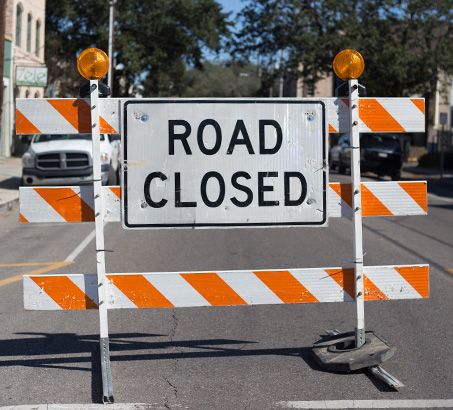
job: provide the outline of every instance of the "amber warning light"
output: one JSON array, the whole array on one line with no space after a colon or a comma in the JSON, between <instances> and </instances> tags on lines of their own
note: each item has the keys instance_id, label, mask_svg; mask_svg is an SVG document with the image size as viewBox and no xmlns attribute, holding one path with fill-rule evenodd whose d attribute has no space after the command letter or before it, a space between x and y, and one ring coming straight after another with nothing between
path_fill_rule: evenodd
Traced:
<instances>
[{"instance_id":1,"label":"amber warning light","mask_svg":"<svg viewBox=\"0 0 453 410\"><path fill-rule=\"evenodd\" d=\"M107 54L101 50L96 48L90 48L83 51L78 58L77 63L77 67L80 74L85 78L89 80L99 80L107 74L109 67L109 60Z\"/></svg>"},{"instance_id":2,"label":"amber warning light","mask_svg":"<svg viewBox=\"0 0 453 410\"><path fill-rule=\"evenodd\" d=\"M360 53L354 50L347 49L338 53L335 58L333 63L333 67L336 75L344 81L352 79L358 79L362 73L364 69L364 60Z\"/></svg>"}]
</instances>

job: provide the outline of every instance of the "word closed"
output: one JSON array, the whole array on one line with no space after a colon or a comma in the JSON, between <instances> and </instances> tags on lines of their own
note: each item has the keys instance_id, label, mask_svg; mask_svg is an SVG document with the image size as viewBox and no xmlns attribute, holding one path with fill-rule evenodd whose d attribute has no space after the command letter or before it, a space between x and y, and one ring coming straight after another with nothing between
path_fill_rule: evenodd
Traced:
<instances>
[{"instance_id":1,"label":"word closed","mask_svg":"<svg viewBox=\"0 0 453 410\"><path fill-rule=\"evenodd\" d=\"M123 212L125 228L163 227L208 227L298 225L322 226L327 222L326 201L327 177L326 168L326 126L324 104L320 102L305 102L274 100L225 100L147 100L126 102L124 106L124 191Z\"/></svg>"}]
</instances>

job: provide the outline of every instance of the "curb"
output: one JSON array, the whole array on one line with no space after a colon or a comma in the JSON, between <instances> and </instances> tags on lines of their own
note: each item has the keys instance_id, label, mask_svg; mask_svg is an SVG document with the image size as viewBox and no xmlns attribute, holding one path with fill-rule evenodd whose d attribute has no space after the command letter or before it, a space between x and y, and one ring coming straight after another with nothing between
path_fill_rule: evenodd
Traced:
<instances>
[{"instance_id":1,"label":"curb","mask_svg":"<svg viewBox=\"0 0 453 410\"><path fill-rule=\"evenodd\" d=\"M4 203L0 203L0 214L6 212L10 211L16 207L19 203L19 198L14 198L16 199L10 200Z\"/></svg>"}]
</instances>

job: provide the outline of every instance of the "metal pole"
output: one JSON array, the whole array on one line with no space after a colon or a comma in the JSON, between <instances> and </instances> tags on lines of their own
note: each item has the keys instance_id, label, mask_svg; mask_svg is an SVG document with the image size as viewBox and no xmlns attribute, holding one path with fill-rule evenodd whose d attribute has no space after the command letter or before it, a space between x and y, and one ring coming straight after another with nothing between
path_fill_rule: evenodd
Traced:
<instances>
[{"instance_id":1,"label":"metal pole","mask_svg":"<svg viewBox=\"0 0 453 410\"><path fill-rule=\"evenodd\" d=\"M440 179L443 179L444 167L444 160L445 140L445 124L442 124L441 136L440 151L441 149L440 162Z\"/></svg>"},{"instance_id":2,"label":"metal pole","mask_svg":"<svg viewBox=\"0 0 453 410\"><path fill-rule=\"evenodd\" d=\"M358 80L348 80L349 90L350 130L351 152L351 172L353 200L354 260L355 284L356 318L356 327L355 331L356 347L362 346L365 342L364 296L363 275L363 252L362 229L361 185L360 166L360 146L359 123L359 108L358 85Z\"/></svg>"},{"instance_id":3,"label":"metal pole","mask_svg":"<svg viewBox=\"0 0 453 410\"><path fill-rule=\"evenodd\" d=\"M92 128L93 173L94 208L95 214L96 252L98 288L100 331L100 342L101 362L103 389L103 399L104 403L113 403L113 389L111 375L109 348L107 305L107 300L105 268L104 229L102 191L101 170L100 134L99 107L99 99L98 80L90 80L90 87L91 118Z\"/></svg>"},{"instance_id":4,"label":"metal pole","mask_svg":"<svg viewBox=\"0 0 453 410\"><path fill-rule=\"evenodd\" d=\"M113 52L114 30L114 20L115 6L116 0L109 0L110 7L109 16L109 34L108 53L108 57L110 62L109 66L108 75L108 85L110 89L110 95L113 95L112 90L113 92L113 69L114 59Z\"/></svg>"}]
</instances>

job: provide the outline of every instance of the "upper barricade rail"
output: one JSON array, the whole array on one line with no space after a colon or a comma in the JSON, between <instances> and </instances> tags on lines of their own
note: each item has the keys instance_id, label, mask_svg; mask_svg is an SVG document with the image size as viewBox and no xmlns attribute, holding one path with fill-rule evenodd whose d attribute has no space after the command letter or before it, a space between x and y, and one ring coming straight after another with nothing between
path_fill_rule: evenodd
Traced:
<instances>
[{"instance_id":1,"label":"upper barricade rail","mask_svg":"<svg viewBox=\"0 0 453 410\"><path fill-rule=\"evenodd\" d=\"M91 133L91 113L89 99L79 98L61 98L49 99L17 99L16 108L16 134L68 134ZM359 132L363 133L384 132L425 132L425 103L423 98L376 98L364 97L359 99ZM349 112L349 98L328 97L324 98L304 98L303 101L322 101L326 106L329 133L346 133L350 131ZM100 133L120 134L120 121L122 109L125 102L132 100L129 98L110 98L106 99L99 99ZM143 101L172 100L181 101L182 99L163 99L143 99ZM300 98L284 98L288 101L300 101ZM223 101L232 100L236 101L247 100L240 98L236 99L220 99ZM200 97L196 99L184 99L190 101L199 101ZM215 101L219 99L207 98L203 99ZM266 97L266 101L273 100Z\"/></svg>"}]
</instances>

